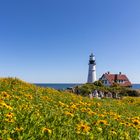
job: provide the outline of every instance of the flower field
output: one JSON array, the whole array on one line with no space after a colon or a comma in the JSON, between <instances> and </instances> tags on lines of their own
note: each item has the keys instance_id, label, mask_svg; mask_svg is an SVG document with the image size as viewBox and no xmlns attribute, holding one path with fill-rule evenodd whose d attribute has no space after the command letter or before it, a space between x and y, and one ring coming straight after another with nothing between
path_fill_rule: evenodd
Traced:
<instances>
[{"instance_id":1,"label":"flower field","mask_svg":"<svg viewBox=\"0 0 140 140\"><path fill-rule=\"evenodd\" d=\"M64 92L60 92L53 89L37 87L33 85L29 84L17 79L11 78L2 78L0 81L0 140L140 140L140 98L133 98L128 97L121 100L109 99L90 99L86 97L78 96L71 93Z\"/></svg>"}]
</instances>

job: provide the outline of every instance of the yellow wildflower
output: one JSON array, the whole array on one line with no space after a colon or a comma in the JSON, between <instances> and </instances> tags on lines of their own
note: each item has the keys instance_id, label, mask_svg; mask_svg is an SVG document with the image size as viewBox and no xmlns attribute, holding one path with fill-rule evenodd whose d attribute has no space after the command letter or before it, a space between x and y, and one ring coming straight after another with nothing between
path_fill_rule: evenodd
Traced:
<instances>
[{"instance_id":1,"label":"yellow wildflower","mask_svg":"<svg viewBox=\"0 0 140 140\"><path fill-rule=\"evenodd\" d=\"M1 95L5 98L9 98L10 96L7 92L3 91L2 93L1 91Z\"/></svg>"},{"instance_id":2,"label":"yellow wildflower","mask_svg":"<svg viewBox=\"0 0 140 140\"><path fill-rule=\"evenodd\" d=\"M76 105L72 104L74 105L70 106L71 109L77 109Z\"/></svg>"},{"instance_id":3,"label":"yellow wildflower","mask_svg":"<svg viewBox=\"0 0 140 140\"><path fill-rule=\"evenodd\" d=\"M86 108L82 108L81 111L82 112L87 112L87 109Z\"/></svg>"},{"instance_id":4,"label":"yellow wildflower","mask_svg":"<svg viewBox=\"0 0 140 140\"><path fill-rule=\"evenodd\" d=\"M21 98L18 96L14 96L16 100L17 98L17 100Z\"/></svg>"},{"instance_id":5,"label":"yellow wildflower","mask_svg":"<svg viewBox=\"0 0 140 140\"><path fill-rule=\"evenodd\" d=\"M96 103L96 106L99 107L101 106L101 103Z\"/></svg>"},{"instance_id":6,"label":"yellow wildflower","mask_svg":"<svg viewBox=\"0 0 140 140\"><path fill-rule=\"evenodd\" d=\"M13 109L11 106L7 105L5 107L10 110L14 110Z\"/></svg>"},{"instance_id":7,"label":"yellow wildflower","mask_svg":"<svg viewBox=\"0 0 140 140\"><path fill-rule=\"evenodd\" d=\"M59 100L59 105L63 107L64 106L66 105L60 101Z\"/></svg>"},{"instance_id":8,"label":"yellow wildflower","mask_svg":"<svg viewBox=\"0 0 140 140\"><path fill-rule=\"evenodd\" d=\"M0 105L3 105L1 106L8 108L6 109L12 110L13 108L5 103L5 102L1 100Z\"/></svg>"},{"instance_id":9,"label":"yellow wildflower","mask_svg":"<svg viewBox=\"0 0 140 140\"><path fill-rule=\"evenodd\" d=\"M86 104L84 102L80 101L81 102L79 102L82 106Z\"/></svg>"},{"instance_id":10,"label":"yellow wildflower","mask_svg":"<svg viewBox=\"0 0 140 140\"><path fill-rule=\"evenodd\" d=\"M17 127L16 126L15 131L19 132L23 131L23 128L21 127Z\"/></svg>"},{"instance_id":11,"label":"yellow wildflower","mask_svg":"<svg viewBox=\"0 0 140 140\"><path fill-rule=\"evenodd\" d=\"M4 120L7 122L12 123L15 121L11 118L9 118Z\"/></svg>"},{"instance_id":12,"label":"yellow wildflower","mask_svg":"<svg viewBox=\"0 0 140 140\"><path fill-rule=\"evenodd\" d=\"M43 127L42 130L43 133L46 133L51 134L52 132L52 130L48 128Z\"/></svg>"},{"instance_id":13,"label":"yellow wildflower","mask_svg":"<svg viewBox=\"0 0 140 140\"><path fill-rule=\"evenodd\" d=\"M89 108L87 108L87 111L93 111Z\"/></svg>"},{"instance_id":14,"label":"yellow wildflower","mask_svg":"<svg viewBox=\"0 0 140 140\"><path fill-rule=\"evenodd\" d=\"M85 124L82 120L78 125L77 123L77 132L78 134L82 132L84 133L88 133L89 132L91 128L90 127L86 122Z\"/></svg>"},{"instance_id":15,"label":"yellow wildflower","mask_svg":"<svg viewBox=\"0 0 140 140\"><path fill-rule=\"evenodd\" d=\"M0 104L3 106L4 106L8 105L2 100L0 100Z\"/></svg>"},{"instance_id":16,"label":"yellow wildflower","mask_svg":"<svg viewBox=\"0 0 140 140\"><path fill-rule=\"evenodd\" d=\"M69 116L74 117L74 114L73 114L69 112L65 112L65 115Z\"/></svg>"},{"instance_id":17,"label":"yellow wildflower","mask_svg":"<svg viewBox=\"0 0 140 140\"><path fill-rule=\"evenodd\" d=\"M101 117L105 117L105 115L104 114L100 114L97 116Z\"/></svg>"},{"instance_id":18,"label":"yellow wildflower","mask_svg":"<svg viewBox=\"0 0 140 140\"><path fill-rule=\"evenodd\" d=\"M136 126L140 125L140 121L136 119L132 121L135 126Z\"/></svg>"},{"instance_id":19,"label":"yellow wildflower","mask_svg":"<svg viewBox=\"0 0 140 140\"><path fill-rule=\"evenodd\" d=\"M25 96L29 99L33 99L33 96L29 94L25 94Z\"/></svg>"},{"instance_id":20,"label":"yellow wildflower","mask_svg":"<svg viewBox=\"0 0 140 140\"><path fill-rule=\"evenodd\" d=\"M92 116L92 115L96 115L96 113L92 111L88 111L87 113Z\"/></svg>"},{"instance_id":21,"label":"yellow wildflower","mask_svg":"<svg viewBox=\"0 0 140 140\"><path fill-rule=\"evenodd\" d=\"M105 120L99 120L95 123L98 125L99 124L108 125L108 122Z\"/></svg>"},{"instance_id":22,"label":"yellow wildflower","mask_svg":"<svg viewBox=\"0 0 140 140\"><path fill-rule=\"evenodd\" d=\"M11 118L15 115L13 113L9 113L5 115L6 117Z\"/></svg>"}]
</instances>

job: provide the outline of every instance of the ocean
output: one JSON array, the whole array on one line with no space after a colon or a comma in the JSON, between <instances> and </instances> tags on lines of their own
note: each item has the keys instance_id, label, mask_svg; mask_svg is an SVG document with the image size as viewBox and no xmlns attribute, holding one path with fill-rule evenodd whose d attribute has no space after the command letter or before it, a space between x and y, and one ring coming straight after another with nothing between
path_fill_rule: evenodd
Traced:
<instances>
[{"instance_id":1,"label":"ocean","mask_svg":"<svg viewBox=\"0 0 140 140\"><path fill-rule=\"evenodd\" d=\"M35 85L43 87L48 87L53 88L59 90L65 90L65 89L73 87L77 85L81 85L83 84L76 83L72 83L66 84L68 83L61 84L63 83L57 83L53 84L52 82L51 84L49 83L44 84L46 83L35 83ZM132 89L140 89L140 84L133 84L132 87Z\"/></svg>"},{"instance_id":2,"label":"ocean","mask_svg":"<svg viewBox=\"0 0 140 140\"><path fill-rule=\"evenodd\" d=\"M132 84L132 88L135 89L140 89L140 84Z\"/></svg>"},{"instance_id":3,"label":"ocean","mask_svg":"<svg viewBox=\"0 0 140 140\"><path fill-rule=\"evenodd\" d=\"M64 90L68 88L74 87L78 85L82 85L81 84L71 83L67 83L69 84L65 83L66 84L58 83L54 83L56 84L51 83L51 84L48 83L44 84L46 83L40 84L42 83L39 83L35 84L35 85L43 87L48 87L53 88L59 90Z\"/></svg>"}]
</instances>

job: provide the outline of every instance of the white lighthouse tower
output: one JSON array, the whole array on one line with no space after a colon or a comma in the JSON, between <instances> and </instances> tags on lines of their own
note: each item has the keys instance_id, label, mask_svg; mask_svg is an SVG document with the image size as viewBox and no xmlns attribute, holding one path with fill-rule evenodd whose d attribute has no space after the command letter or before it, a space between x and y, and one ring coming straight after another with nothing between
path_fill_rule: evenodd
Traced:
<instances>
[{"instance_id":1,"label":"white lighthouse tower","mask_svg":"<svg viewBox=\"0 0 140 140\"><path fill-rule=\"evenodd\" d=\"M93 83L97 80L96 77L96 68L95 55L94 57L93 53L91 53L89 61L89 65L88 78L87 83Z\"/></svg>"}]
</instances>

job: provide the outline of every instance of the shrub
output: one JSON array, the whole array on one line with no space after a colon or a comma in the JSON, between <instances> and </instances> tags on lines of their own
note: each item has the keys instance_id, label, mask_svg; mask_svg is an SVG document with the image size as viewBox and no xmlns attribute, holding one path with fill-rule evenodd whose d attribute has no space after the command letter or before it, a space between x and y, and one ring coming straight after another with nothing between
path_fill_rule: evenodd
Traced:
<instances>
[{"instance_id":1,"label":"shrub","mask_svg":"<svg viewBox=\"0 0 140 140\"><path fill-rule=\"evenodd\" d=\"M140 96L140 93L136 90L128 90L127 93L129 96L138 97Z\"/></svg>"}]
</instances>

